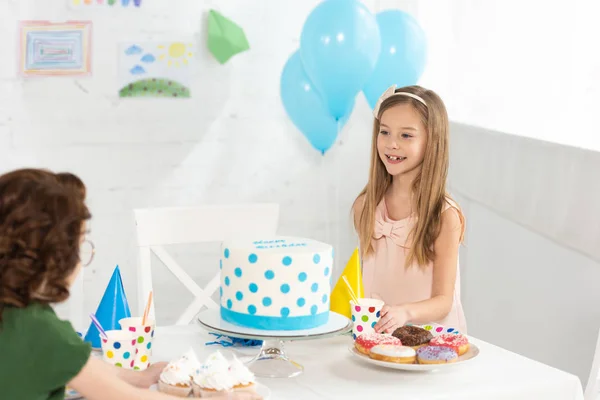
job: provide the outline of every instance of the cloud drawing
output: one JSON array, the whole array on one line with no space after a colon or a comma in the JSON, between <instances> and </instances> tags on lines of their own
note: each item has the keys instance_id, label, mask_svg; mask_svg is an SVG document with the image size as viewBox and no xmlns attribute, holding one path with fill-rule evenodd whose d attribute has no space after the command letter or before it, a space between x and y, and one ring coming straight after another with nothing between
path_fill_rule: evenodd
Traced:
<instances>
[{"instance_id":1,"label":"cloud drawing","mask_svg":"<svg viewBox=\"0 0 600 400\"><path fill-rule=\"evenodd\" d=\"M137 65L131 69L130 72L131 74L136 75L145 74L146 72L146 70L142 67L138 65Z\"/></svg>"},{"instance_id":2,"label":"cloud drawing","mask_svg":"<svg viewBox=\"0 0 600 400\"><path fill-rule=\"evenodd\" d=\"M155 61L156 59L152 54L148 53L141 58L141 61L147 63L151 63Z\"/></svg>"},{"instance_id":3,"label":"cloud drawing","mask_svg":"<svg viewBox=\"0 0 600 400\"><path fill-rule=\"evenodd\" d=\"M133 45L131 46L125 50L125 54L130 55L137 55L142 53L143 51L144 50L140 47L136 45Z\"/></svg>"}]
</instances>

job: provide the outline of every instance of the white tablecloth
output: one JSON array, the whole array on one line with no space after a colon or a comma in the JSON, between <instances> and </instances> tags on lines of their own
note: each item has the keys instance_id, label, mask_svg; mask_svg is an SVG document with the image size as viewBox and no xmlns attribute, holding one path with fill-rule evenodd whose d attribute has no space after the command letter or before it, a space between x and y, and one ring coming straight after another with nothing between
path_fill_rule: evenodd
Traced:
<instances>
[{"instance_id":1,"label":"white tablecloth","mask_svg":"<svg viewBox=\"0 0 600 400\"><path fill-rule=\"evenodd\" d=\"M286 342L285 349L289 357L305 366L304 373L294 378L258 378L259 382L270 388L273 400L342 399L373 399L383 395L396 399L409 400L437 399L484 400L504 399L517 400L583 400L583 393L580 381L577 377L474 338L469 339L481 349L478 357L464 365L432 372L418 372L395 370L369 365L351 355L347 349L353 340L348 336L340 336L332 338L292 342ZM153 361L168 361L176 358L192 347L201 359L217 349L227 354L229 348L204 344L215 339L198 325L157 327L153 345ZM244 349L243 354L252 354L254 350Z\"/></svg>"}]
</instances>

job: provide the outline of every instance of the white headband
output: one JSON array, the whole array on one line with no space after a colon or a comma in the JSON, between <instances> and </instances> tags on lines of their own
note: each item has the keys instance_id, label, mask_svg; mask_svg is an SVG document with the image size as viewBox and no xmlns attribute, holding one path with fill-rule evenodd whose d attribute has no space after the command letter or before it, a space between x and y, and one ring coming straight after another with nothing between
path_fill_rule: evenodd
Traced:
<instances>
[{"instance_id":1,"label":"white headband","mask_svg":"<svg viewBox=\"0 0 600 400\"><path fill-rule=\"evenodd\" d=\"M413 98L420 102L427 107L426 102L420 97L412 93L406 92L395 92L396 88L396 85L393 85L387 89L381 96L377 102L373 111L373 114L376 119L378 119L379 111L382 103L387 99L393 96L399 95L406 96Z\"/></svg>"}]
</instances>

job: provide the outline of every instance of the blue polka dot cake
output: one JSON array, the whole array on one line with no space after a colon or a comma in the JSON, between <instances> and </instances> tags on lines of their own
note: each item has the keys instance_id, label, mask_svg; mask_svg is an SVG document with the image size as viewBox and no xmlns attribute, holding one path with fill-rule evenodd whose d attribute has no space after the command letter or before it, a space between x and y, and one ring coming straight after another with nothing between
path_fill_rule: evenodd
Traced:
<instances>
[{"instance_id":1,"label":"blue polka dot cake","mask_svg":"<svg viewBox=\"0 0 600 400\"><path fill-rule=\"evenodd\" d=\"M278 237L274 239L249 241L227 241L223 243L221 259L221 289L220 310L222 319L235 325L264 330L295 330L310 329L327 324L330 310L329 298L331 287L331 271L333 263L333 249L330 245L309 239L289 237Z\"/></svg>"}]
</instances>

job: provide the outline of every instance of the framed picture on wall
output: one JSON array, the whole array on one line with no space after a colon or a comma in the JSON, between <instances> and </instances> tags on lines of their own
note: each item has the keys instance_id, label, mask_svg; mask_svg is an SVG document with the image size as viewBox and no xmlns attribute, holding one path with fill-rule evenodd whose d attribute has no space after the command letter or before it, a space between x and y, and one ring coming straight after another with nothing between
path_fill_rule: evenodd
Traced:
<instances>
[{"instance_id":1,"label":"framed picture on wall","mask_svg":"<svg viewBox=\"0 0 600 400\"><path fill-rule=\"evenodd\" d=\"M142 4L142 0L67 0L68 6L72 9L80 9L103 8L140 8Z\"/></svg>"},{"instance_id":2,"label":"framed picture on wall","mask_svg":"<svg viewBox=\"0 0 600 400\"><path fill-rule=\"evenodd\" d=\"M24 77L41 76L90 76L92 71L92 21L72 21L60 23L45 21L21 21L19 25L19 74Z\"/></svg>"},{"instance_id":3,"label":"framed picture on wall","mask_svg":"<svg viewBox=\"0 0 600 400\"><path fill-rule=\"evenodd\" d=\"M118 74L119 97L124 98L145 98L145 97L178 99L191 97L191 84L194 68L194 45L192 40L186 40L143 42L124 42L119 45Z\"/></svg>"}]
</instances>

